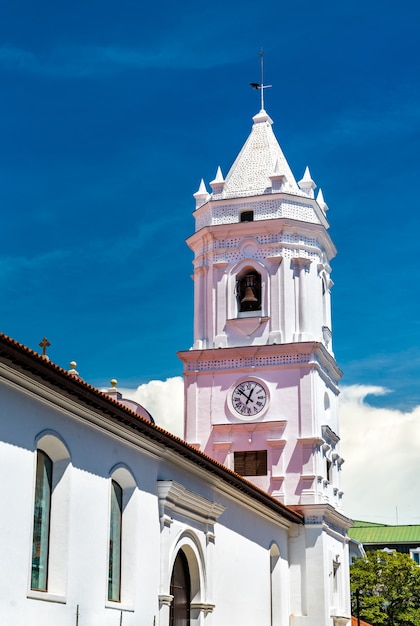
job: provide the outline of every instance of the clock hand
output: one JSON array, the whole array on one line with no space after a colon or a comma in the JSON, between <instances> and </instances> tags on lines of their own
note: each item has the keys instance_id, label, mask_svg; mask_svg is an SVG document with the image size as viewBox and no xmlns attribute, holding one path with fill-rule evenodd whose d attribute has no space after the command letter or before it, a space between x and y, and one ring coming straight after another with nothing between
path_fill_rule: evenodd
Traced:
<instances>
[{"instance_id":1,"label":"clock hand","mask_svg":"<svg viewBox=\"0 0 420 626\"><path fill-rule=\"evenodd\" d=\"M240 389L238 389L238 392L243 395L244 395L247 400L246 404L247 404L252 394L253 388L251 391L250 395L248 396L245 392Z\"/></svg>"},{"instance_id":2,"label":"clock hand","mask_svg":"<svg viewBox=\"0 0 420 626\"><path fill-rule=\"evenodd\" d=\"M254 387L253 387L250 392L249 397L248 395L246 404L248 404L248 403L250 400L254 390Z\"/></svg>"}]
</instances>

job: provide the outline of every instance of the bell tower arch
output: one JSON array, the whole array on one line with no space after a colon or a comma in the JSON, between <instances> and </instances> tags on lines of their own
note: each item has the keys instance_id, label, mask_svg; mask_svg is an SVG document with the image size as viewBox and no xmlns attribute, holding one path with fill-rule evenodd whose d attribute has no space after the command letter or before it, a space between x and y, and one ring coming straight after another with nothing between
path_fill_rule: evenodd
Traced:
<instances>
[{"instance_id":1,"label":"bell tower arch","mask_svg":"<svg viewBox=\"0 0 420 626\"><path fill-rule=\"evenodd\" d=\"M245 313L256 312L261 311L261 275L256 270L249 266L242 274L238 276L237 283L238 314Z\"/></svg>"},{"instance_id":2,"label":"bell tower arch","mask_svg":"<svg viewBox=\"0 0 420 626\"><path fill-rule=\"evenodd\" d=\"M267 293L268 281L268 275L266 267L260 262L252 257L248 257L226 269L227 278L226 285L226 310L220 321L220 331L225 333L228 320L247 317L256 317L266 315L269 302Z\"/></svg>"}]
</instances>

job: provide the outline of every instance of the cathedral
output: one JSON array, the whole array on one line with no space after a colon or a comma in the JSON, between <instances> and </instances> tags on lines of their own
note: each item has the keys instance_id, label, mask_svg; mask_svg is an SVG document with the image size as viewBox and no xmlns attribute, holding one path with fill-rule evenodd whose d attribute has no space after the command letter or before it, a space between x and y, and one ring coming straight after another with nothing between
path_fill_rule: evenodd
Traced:
<instances>
[{"instance_id":1,"label":"cathedral","mask_svg":"<svg viewBox=\"0 0 420 626\"><path fill-rule=\"evenodd\" d=\"M184 436L183 440L156 425L147 408L121 396L114 384L106 394L82 381L73 363L68 371L6 336L0 335L0 462L3 509L1 593L1 620L14 626L228 626L346 626L350 620L348 529L352 523L343 512L338 405L340 370L333 356L331 320L331 261L337 252L328 233L327 206L307 167L301 180L296 181L272 129L273 122L263 107L253 119L251 132L225 178L219 167L210 188L202 181L195 195L195 232L186 240L194 256L194 341L191 348L178 353L183 366L185 398Z\"/></svg>"}]
</instances>

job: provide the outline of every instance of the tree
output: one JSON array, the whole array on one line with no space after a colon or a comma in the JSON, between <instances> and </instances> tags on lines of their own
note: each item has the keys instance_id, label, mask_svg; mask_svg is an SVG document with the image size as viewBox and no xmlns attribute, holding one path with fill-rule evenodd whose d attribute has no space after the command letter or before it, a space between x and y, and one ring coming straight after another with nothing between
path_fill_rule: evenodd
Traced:
<instances>
[{"instance_id":1,"label":"tree","mask_svg":"<svg viewBox=\"0 0 420 626\"><path fill-rule=\"evenodd\" d=\"M406 554L396 552L378 551L368 551L365 558L357 559L350 568L350 575L352 598L352 615L357 616L357 595L359 596L360 618L374 626L420 626L420 567Z\"/></svg>"}]
</instances>

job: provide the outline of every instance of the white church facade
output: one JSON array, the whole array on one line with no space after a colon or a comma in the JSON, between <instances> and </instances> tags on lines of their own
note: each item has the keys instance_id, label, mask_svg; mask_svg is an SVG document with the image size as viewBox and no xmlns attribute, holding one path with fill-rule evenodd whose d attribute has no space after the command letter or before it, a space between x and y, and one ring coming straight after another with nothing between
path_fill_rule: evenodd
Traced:
<instances>
[{"instance_id":1,"label":"white church facade","mask_svg":"<svg viewBox=\"0 0 420 626\"><path fill-rule=\"evenodd\" d=\"M330 306L330 262L336 251L328 234L327 207L320 192L316 198L309 169L297 184L273 133L271 120L263 109L255 118L250 135L225 180L219 168L209 194L203 182L196 194L195 232L187 241L194 254L194 344L190 350L178 353L184 365L185 395L185 436L183 440L158 427L145 409L121 397L115 388L105 395L81 380L73 368L68 372L7 337L0 334L0 487L2 508L0 606L3 622L17 626L99 625L202 626L254 626L344 626L350 621L348 538L349 519L343 514L340 481L342 462L339 449L338 384L341 374L333 356Z\"/></svg>"}]
</instances>

